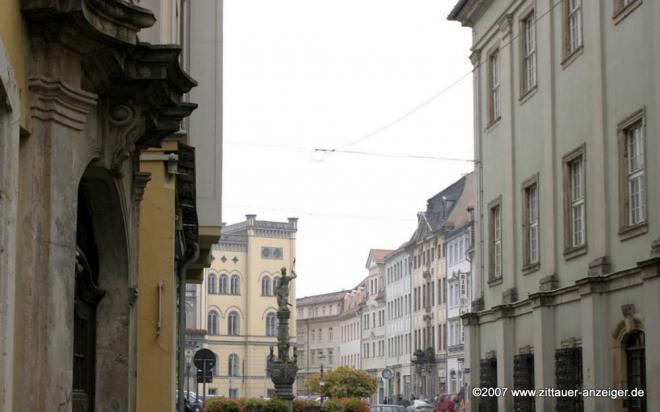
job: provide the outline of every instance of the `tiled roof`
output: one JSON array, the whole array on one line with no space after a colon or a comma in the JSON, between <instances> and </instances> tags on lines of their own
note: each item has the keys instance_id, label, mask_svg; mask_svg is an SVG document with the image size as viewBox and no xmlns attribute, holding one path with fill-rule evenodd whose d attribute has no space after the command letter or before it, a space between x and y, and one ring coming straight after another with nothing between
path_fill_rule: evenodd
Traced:
<instances>
[{"instance_id":1,"label":"tiled roof","mask_svg":"<svg viewBox=\"0 0 660 412\"><path fill-rule=\"evenodd\" d=\"M344 296L348 291L338 291L324 294L316 295L309 296L296 299L296 305L299 306L325 303L334 302L341 302Z\"/></svg>"},{"instance_id":2,"label":"tiled roof","mask_svg":"<svg viewBox=\"0 0 660 412\"><path fill-rule=\"evenodd\" d=\"M394 251L390 249L371 249L371 251L370 251L377 262L377 263L381 263Z\"/></svg>"}]
</instances>

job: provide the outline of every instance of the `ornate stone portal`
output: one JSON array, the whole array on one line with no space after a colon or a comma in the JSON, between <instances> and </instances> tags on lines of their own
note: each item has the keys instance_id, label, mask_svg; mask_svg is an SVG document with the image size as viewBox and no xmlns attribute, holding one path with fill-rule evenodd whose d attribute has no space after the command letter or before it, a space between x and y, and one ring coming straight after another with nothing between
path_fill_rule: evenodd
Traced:
<instances>
[{"instance_id":1,"label":"ornate stone portal","mask_svg":"<svg viewBox=\"0 0 660 412\"><path fill-rule=\"evenodd\" d=\"M292 359L289 356L290 343L289 336L289 327L290 311L289 306L293 306L288 302L289 292L289 282L297 277L295 271L291 269L291 276L287 276L287 272L286 268L281 268L281 280L275 292L276 294L278 306L277 316L278 320L278 349L277 358L274 358L273 347L270 349L269 362L268 366L272 381L275 387L275 398L290 402L294 399L293 388L293 384L296 378L297 370L297 356L296 349L294 346Z\"/></svg>"}]
</instances>

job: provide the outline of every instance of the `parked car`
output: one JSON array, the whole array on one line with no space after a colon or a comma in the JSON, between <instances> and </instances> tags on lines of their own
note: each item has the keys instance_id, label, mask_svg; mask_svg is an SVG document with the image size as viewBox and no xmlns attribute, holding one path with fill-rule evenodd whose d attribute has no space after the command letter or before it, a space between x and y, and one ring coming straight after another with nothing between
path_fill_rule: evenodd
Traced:
<instances>
[{"instance_id":1,"label":"parked car","mask_svg":"<svg viewBox=\"0 0 660 412\"><path fill-rule=\"evenodd\" d=\"M405 412L405 408L404 407L400 405L381 404L377 404L375 405L371 405L370 408L370 412Z\"/></svg>"},{"instance_id":2,"label":"parked car","mask_svg":"<svg viewBox=\"0 0 660 412\"><path fill-rule=\"evenodd\" d=\"M203 408L203 403L197 396L194 392L184 392L184 408L186 412L202 412ZM178 405L178 393L177 391L175 396L176 400L176 404Z\"/></svg>"},{"instance_id":3,"label":"parked car","mask_svg":"<svg viewBox=\"0 0 660 412\"><path fill-rule=\"evenodd\" d=\"M423 400L416 399L412 401L412 402L406 409L407 412L433 412L433 405L428 402Z\"/></svg>"}]
</instances>

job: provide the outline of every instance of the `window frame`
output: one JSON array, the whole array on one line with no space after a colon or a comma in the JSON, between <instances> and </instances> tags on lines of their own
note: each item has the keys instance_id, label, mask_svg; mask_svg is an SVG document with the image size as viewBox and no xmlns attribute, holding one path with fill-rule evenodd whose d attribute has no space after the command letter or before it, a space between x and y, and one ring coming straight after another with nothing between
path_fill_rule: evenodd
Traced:
<instances>
[{"instance_id":1,"label":"window frame","mask_svg":"<svg viewBox=\"0 0 660 412\"><path fill-rule=\"evenodd\" d=\"M574 0L564 0L563 5L562 31L563 43L563 57L561 67L564 68L574 61L579 55L581 55L584 48L584 28L583 24L584 10L583 0L575 0L579 5L573 11L571 8L571 2ZM571 23L571 19L572 15L577 15L576 23L577 27L575 37L579 37L579 44L573 45L574 36L572 36Z\"/></svg>"},{"instance_id":2,"label":"window frame","mask_svg":"<svg viewBox=\"0 0 660 412\"><path fill-rule=\"evenodd\" d=\"M237 311L233 310L227 314L227 324L228 328L227 333L228 336L240 336L240 315ZM234 320L232 323L232 318Z\"/></svg>"},{"instance_id":3,"label":"window frame","mask_svg":"<svg viewBox=\"0 0 660 412\"><path fill-rule=\"evenodd\" d=\"M625 240L648 232L649 215L648 210L648 184L647 173L648 175L646 156L647 152L646 135L646 123L645 106L630 115L617 125L619 169L619 235L621 240ZM636 174L640 179L642 186L641 193L640 206L643 211L643 219L633 224L630 220L630 194L629 183L631 174ZM641 172L637 171L630 173L629 170L628 143L629 131L638 127L640 131L641 143Z\"/></svg>"},{"instance_id":4,"label":"window frame","mask_svg":"<svg viewBox=\"0 0 660 412\"><path fill-rule=\"evenodd\" d=\"M230 281L230 294L233 295L240 295L240 276L239 276L235 274L231 276Z\"/></svg>"},{"instance_id":5,"label":"window frame","mask_svg":"<svg viewBox=\"0 0 660 412\"><path fill-rule=\"evenodd\" d=\"M619 24L623 20L635 10L642 4L642 0L614 0L613 3L613 14L612 18L615 25ZM625 4L626 1L629 1L628 4Z\"/></svg>"},{"instance_id":6,"label":"window frame","mask_svg":"<svg viewBox=\"0 0 660 412\"><path fill-rule=\"evenodd\" d=\"M523 205L522 209L523 251L523 263L522 270L528 273L539 269L540 265L541 252L540 243L540 202L539 175L538 173L525 181L522 186L522 197ZM536 218L534 222L531 221L530 211L533 204L530 207L530 193L531 189L535 191L534 197ZM532 241L535 240L536 260L532 260ZM535 235L531 232L535 229ZM534 235L536 239L532 239Z\"/></svg>"},{"instance_id":7,"label":"window frame","mask_svg":"<svg viewBox=\"0 0 660 412\"><path fill-rule=\"evenodd\" d=\"M497 123L501 118L501 57L500 48L496 46L488 55L488 62L487 67L488 73L487 77L488 81L488 127L490 127ZM497 68L497 84L494 83L495 77L493 67ZM497 64L494 66L493 63L495 57ZM498 99L494 99L496 95Z\"/></svg>"},{"instance_id":8,"label":"window frame","mask_svg":"<svg viewBox=\"0 0 660 412\"><path fill-rule=\"evenodd\" d=\"M503 247L502 230L503 226L502 221L502 197L500 196L488 204L488 246L489 256L488 285L493 286L502 283L504 269L503 264ZM496 272L496 259L495 247L497 240L499 240L499 244L500 264L499 266L500 272L498 276ZM498 209L499 215L499 239L495 238L496 232L495 233L494 210Z\"/></svg>"},{"instance_id":9,"label":"window frame","mask_svg":"<svg viewBox=\"0 0 660 412\"><path fill-rule=\"evenodd\" d=\"M268 275L264 275L261 280L261 296L273 296L272 291L272 280L270 276ZM267 284L267 287L264 286Z\"/></svg>"},{"instance_id":10,"label":"window frame","mask_svg":"<svg viewBox=\"0 0 660 412\"><path fill-rule=\"evenodd\" d=\"M586 144L583 144L562 157L563 180L564 244L564 256L566 260L585 254L587 252L588 236L588 213L587 173ZM582 198L577 200L573 198L574 193L573 164L580 159L582 165L581 170L582 172L580 182L582 190ZM575 226L574 225L574 213L575 207L581 204L582 208L582 243L578 244L574 243Z\"/></svg>"},{"instance_id":11,"label":"window frame","mask_svg":"<svg viewBox=\"0 0 660 412\"><path fill-rule=\"evenodd\" d=\"M537 72L538 65L537 62L538 55L537 48L538 45L537 38L536 13L534 8L531 8L522 15L519 26L520 30L520 99L523 100L530 95L536 90L538 81ZM533 40L533 47L529 50L529 41L531 37Z\"/></svg>"}]
</instances>

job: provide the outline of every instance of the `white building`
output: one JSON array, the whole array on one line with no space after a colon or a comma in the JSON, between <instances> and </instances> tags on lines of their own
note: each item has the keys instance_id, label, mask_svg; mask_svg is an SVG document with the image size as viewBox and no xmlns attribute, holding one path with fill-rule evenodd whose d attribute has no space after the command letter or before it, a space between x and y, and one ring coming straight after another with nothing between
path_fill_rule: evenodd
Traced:
<instances>
[{"instance_id":1,"label":"white building","mask_svg":"<svg viewBox=\"0 0 660 412\"><path fill-rule=\"evenodd\" d=\"M362 338L361 327L361 307L366 299L366 293L363 281L359 286L345 294L343 298L343 310L339 317L340 343L340 365L361 369L362 368L361 355L361 344Z\"/></svg>"},{"instance_id":2,"label":"white building","mask_svg":"<svg viewBox=\"0 0 660 412\"><path fill-rule=\"evenodd\" d=\"M469 252L471 248L471 223L466 223L445 234L447 293L447 370L446 375L448 384L447 392L451 394L458 394L463 387L465 368L464 341L463 326L461 316L469 310L472 299L472 273Z\"/></svg>"},{"instance_id":3,"label":"white building","mask_svg":"<svg viewBox=\"0 0 660 412\"><path fill-rule=\"evenodd\" d=\"M308 378L311 374L319 373L321 364L326 372L339 365L339 348L340 344L339 327L339 317L342 312L343 298L347 292L341 291L297 299L296 305L298 314L297 321L297 339L298 371L296 382L296 394L301 395L309 395L305 385Z\"/></svg>"},{"instance_id":4,"label":"white building","mask_svg":"<svg viewBox=\"0 0 660 412\"><path fill-rule=\"evenodd\" d=\"M385 283L386 313L387 319L386 330L387 348L386 367L392 371L392 378L387 381L385 396L392 400L405 399L410 399L411 393L411 339L412 323L411 290L412 286L410 254L406 248L407 244L405 244L387 256L385 264Z\"/></svg>"},{"instance_id":5,"label":"white building","mask_svg":"<svg viewBox=\"0 0 660 412\"><path fill-rule=\"evenodd\" d=\"M385 388L382 373L386 365L385 349L386 345L386 334L385 285L384 281L385 259L392 251L380 249L371 249L365 266L369 273L366 282L367 299L361 307L362 325L361 331L362 363L362 368L378 380L378 389L371 399L371 404L382 403L385 396Z\"/></svg>"},{"instance_id":6,"label":"white building","mask_svg":"<svg viewBox=\"0 0 660 412\"><path fill-rule=\"evenodd\" d=\"M475 229L475 294L480 304L463 317L472 387L587 389L645 389L646 397L595 397L479 398L479 410L553 410L624 411L658 410L660 403L660 252L660 152L659 140L660 97L660 2L643 0L607 0L603 1L459 0L449 18L472 28L472 51L474 95L474 134L478 198ZM477 410L476 401L471 401L470 410Z\"/></svg>"}]
</instances>

